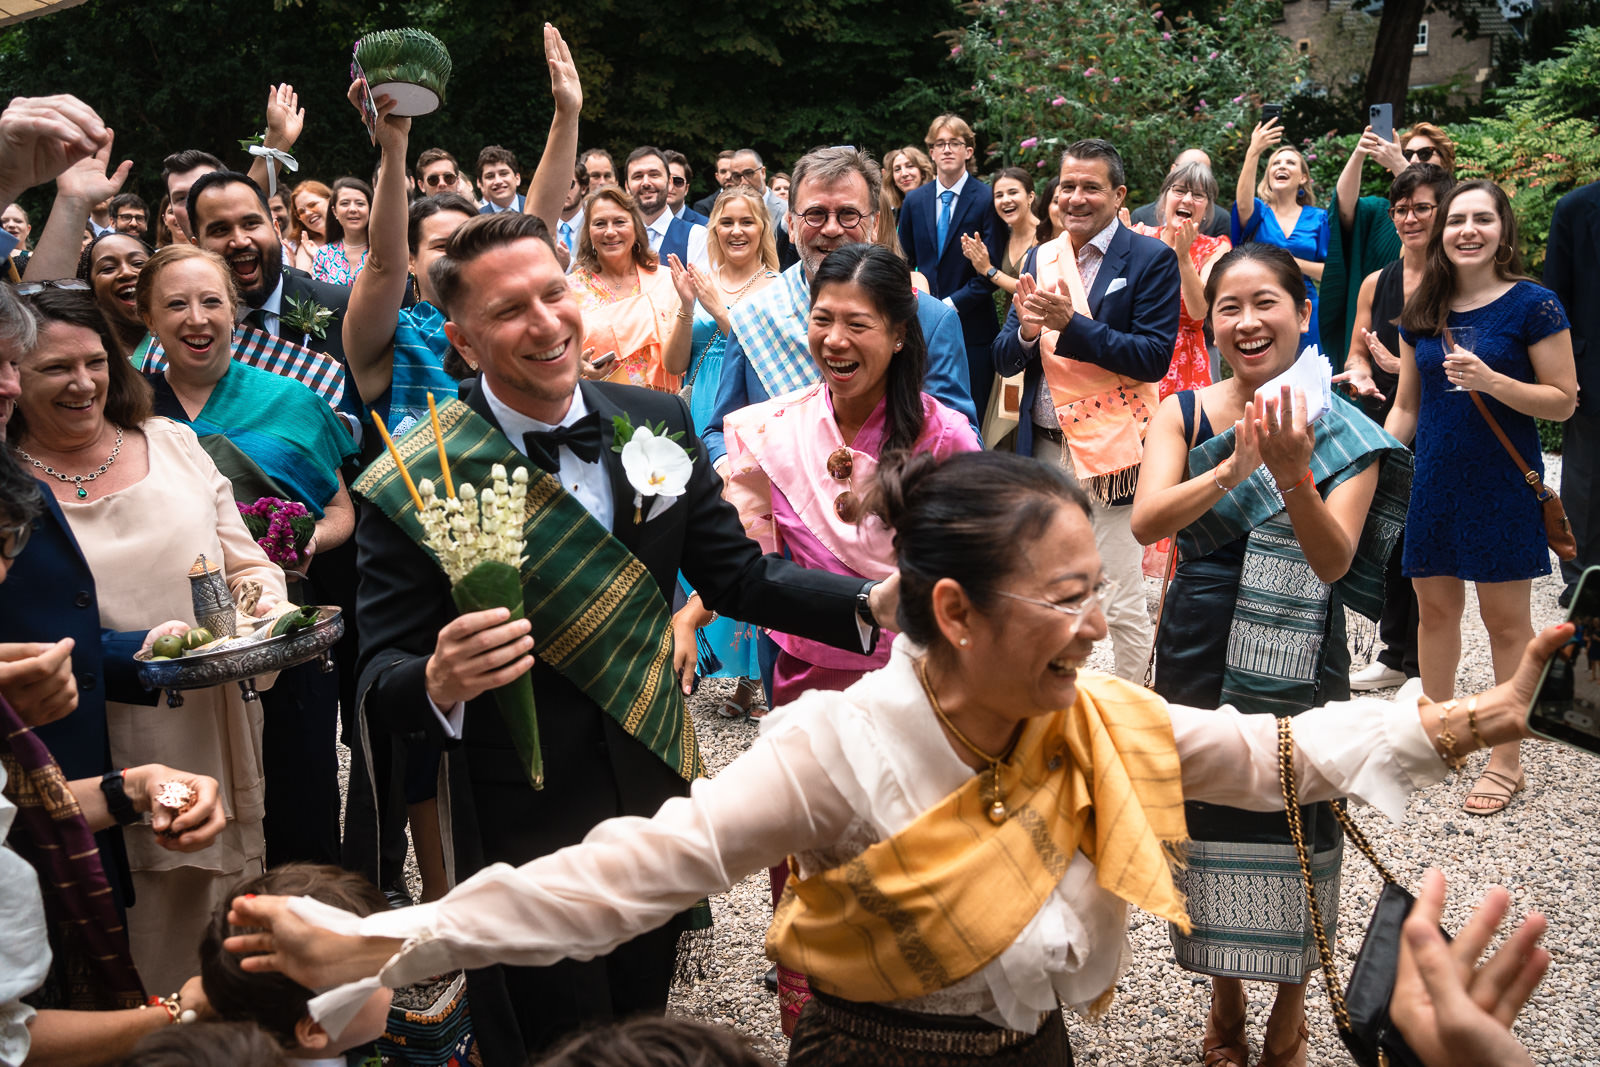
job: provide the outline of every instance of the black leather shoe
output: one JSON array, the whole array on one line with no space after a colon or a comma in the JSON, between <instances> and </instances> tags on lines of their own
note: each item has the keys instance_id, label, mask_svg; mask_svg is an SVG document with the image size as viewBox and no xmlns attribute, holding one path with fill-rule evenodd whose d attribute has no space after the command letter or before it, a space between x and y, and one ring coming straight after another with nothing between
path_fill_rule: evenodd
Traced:
<instances>
[{"instance_id":1,"label":"black leather shoe","mask_svg":"<svg viewBox=\"0 0 1600 1067\"><path fill-rule=\"evenodd\" d=\"M1558 596L1557 601L1559 607L1563 609L1570 608L1571 603L1574 592L1574 586L1567 585Z\"/></svg>"},{"instance_id":2,"label":"black leather shoe","mask_svg":"<svg viewBox=\"0 0 1600 1067\"><path fill-rule=\"evenodd\" d=\"M763 977L762 982L769 993L776 995L778 991L778 972L775 965L767 971Z\"/></svg>"}]
</instances>

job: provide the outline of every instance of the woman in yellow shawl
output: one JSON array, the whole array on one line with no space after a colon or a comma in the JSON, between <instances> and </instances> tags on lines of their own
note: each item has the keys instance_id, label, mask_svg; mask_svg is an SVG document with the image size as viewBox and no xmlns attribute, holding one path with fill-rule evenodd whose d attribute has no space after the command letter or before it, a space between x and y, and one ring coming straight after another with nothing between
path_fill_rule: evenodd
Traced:
<instances>
[{"instance_id":1,"label":"woman in yellow shawl","mask_svg":"<svg viewBox=\"0 0 1600 1067\"><path fill-rule=\"evenodd\" d=\"M673 283L671 273L650 248L645 222L633 198L619 187L607 185L589 195L584 202L584 223L579 237L576 265L567 279L582 309L585 329L584 377L637 385L668 392L678 390L681 376L668 373L663 364L664 353L679 330L687 336L693 327L693 302L686 310Z\"/></svg>"},{"instance_id":2,"label":"woman in yellow shawl","mask_svg":"<svg viewBox=\"0 0 1600 1067\"><path fill-rule=\"evenodd\" d=\"M395 987L447 968L595 957L785 855L795 872L767 936L768 954L808 976L814 995L794 1034L789 1064L1070 1064L1060 1005L1092 1013L1107 1007L1126 958L1129 905L1187 925L1168 859L1184 835L1184 796L1267 810L1281 806L1274 719L1172 706L1147 690L1082 667L1107 625L1099 605L1107 591L1084 495L1055 468L1002 452L888 457L880 469L877 511L896 531L901 631L888 664L843 692L813 691L767 717L760 741L715 778L696 781L691 797L669 800L653 819L619 818L599 825L583 843L519 867L489 866L438 902L362 918L299 899L236 899L235 922L275 932L231 937L233 951L271 953L246 968L281 969L313 988L375 975ZM1410 791L1444 777L1443 754L1526 734L1522 716L1543 662L1568 631L1562 626L1535 640L1517 678L1463 707L1361 699L1294 719L1301 799L1358 798L1399 819ZM335 1033L371 991L354 985L318 1005L320 1024Z\"/></svg>"}]
</instances>

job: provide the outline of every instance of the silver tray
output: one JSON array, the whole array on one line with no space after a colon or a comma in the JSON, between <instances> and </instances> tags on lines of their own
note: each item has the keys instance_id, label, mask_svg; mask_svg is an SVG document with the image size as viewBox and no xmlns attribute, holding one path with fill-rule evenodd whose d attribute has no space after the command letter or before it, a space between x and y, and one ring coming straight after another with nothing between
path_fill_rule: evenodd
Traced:
<instances>
[{"instance_id":1,"label":"silver tray","mask_svg":"<svg viewBox=\"0 0 1600 1067\"><path fill-rule=\"evenodd\" d=\"M184 702L180 690L208 688L229 683L239 683L245 701L256 701L255 677L275 672L321 657L324 672L334 669L330 649L344 634L345 624L340 607L318 606L318 622L295 633L168 660L150 661L148 653L136 653L140 680L147 690L166 690L168 707L178 707Z\"/></svg>"}]
</instances>

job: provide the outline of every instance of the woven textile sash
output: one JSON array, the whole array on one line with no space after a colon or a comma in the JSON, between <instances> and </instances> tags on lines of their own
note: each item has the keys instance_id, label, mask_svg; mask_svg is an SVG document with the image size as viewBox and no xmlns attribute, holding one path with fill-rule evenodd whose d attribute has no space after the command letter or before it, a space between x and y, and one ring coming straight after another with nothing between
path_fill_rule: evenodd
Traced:
<instances>
[{"instance_id":1,"label":"woven textile sash","mask_svg":"<svg viewBox=\"0 0 1600 1067\"><path fill-rule=\"evenodd\" d=\"M442 312L426 301L420 301L408 309L402 309L398 314L393 344L392 381L385 418L392 434L399 436L428 415L427 392L448 396L457 394L459 383L444 370L443 361L451 346L444 329L446 319Z\"/></svg>"},{"instance_id":2,"label":"woven textile sash","mask_svg":"<svg viewBox=\"0 0 1600 1067\"><path fill-rule=\"evenodd\" d=\"M1095 364L1056 353L1060 332L1046 329L1040 335L1041 363L1075 474L1087 492L1105 506L1133 492L1144 448L1144 435L1159 400L1159 383L1140 382L1114 373ZM1063 235L1039 248L1035 268L1040 289L1049 289L1059 281L1067 285L1075 314L1091 318L1087 296L1068 237Z\"/></svg>"},{"instance_id":3,"label":"woven textile sash","mask_svg":"<svg viewBox=\"0 0 1600 1067\"><path fill-rule=\"evenodd\" d=\"M0 760L6 765L6 794L18 808L18 828L5 842L33 867L39 878L55 957L43 995L48 1007L81 1010L131 1009L144 1003L144 989L132 961L127 932L116 910L98 847L60 768L48 750L5 701L0 698Z\"/></svg>"},{"instance_id":4,"label":"woven textile sash","mask_svg":"<svg viewBox=\"0 0 1600 1067\"><path fill-rule=\"evenodd\" d=\"M742 347L750 365L769 397L776 397L799 390L820 380L820 374L809 352L807 333L810 303L809 288L802 264L796 263L780 275L778 281L730 311L732 333Z\"/></svg>"},{"instance_id":5,"label":"woven textile sash","mask_svg":"<svg viewBox=\"0 0 1600 1067\"><path fill-rule=\"evenodd\" d=\"M451 399L438 409L453 479L486 487L493 464L527 468L530 476L523 527L528 557L521 569L526 614L531 623L536 655L567 678L686 781L704 774L694 730L672 671L673 644L669 607L646 567L553 478L517 452L502 433L463 402ZM427 552L413 502L387 452L361 475L351 489L375 504ZM415 482L427 477L442 485L437 451L430 423L424 421L395 443Z\"/></svg>"},{"instance_id":6,"label":"woven textile sash","mask_svg":"<svg viewBox=\"0 0 1600 1067\"><path fill-rule=\"evenodd\" d=\"M1200 557L1249 534L1225 665L1222 699L1246 711L1300 712L1315 703L1331 587L1320 581L1305 560L1276 484L1263 464L1208 512L1177 534L1180 559ZM1403 528L1413 468L1411 453L1336 393L1329 410L1314 426L1315 443L1310 468L1317 491L1323 496L1380 460L1378 483L1350 569L1336 584L1344 604L1375 621L1382 612L1385 565ZM1201 476L1233 453L1232 427L1193 448L1188 459L1190 475Z\"/></svg>"},{"instance_id":7,"label":"woven textile sash","mask_svg":"<svg viewBox=\"0 0 1600 1067\"><path fill-rule=\"evenodd\" d=\"M813 989L858 1001L881 1002L924 997L979 971L1008 948L1054 892L1079 848L1095 865L1098 885L1124 900L1188 930L1186 908L1171 876L1171 857L1186 835L1179 761L1165 701L1140 686L1088 671L1079 675L1077 700L1069 710L1029 720L1001 777L1010 817L997 827L986 816L989 801L978 775L889 839L878 842L840 867L789 882L767 934L767 955L807 976Z\"/></svg>"},{"instance_id":8,"label":"woven textile sash","mask_svg":"<svg viewBox=\"0 0 1600 1067\"><path fill-rule=\"evenodd\" d=\"M299 381L317 393L337 412L344 399L345 378L343 365L333 356L313 351L291 341L276 337L247 323L238 323L232 336L232 360ZM167 364L163 346L152 337L141 361L138 350L133 354L136 368L153 375L165 371Z\"/></svg>"}]
</instances>

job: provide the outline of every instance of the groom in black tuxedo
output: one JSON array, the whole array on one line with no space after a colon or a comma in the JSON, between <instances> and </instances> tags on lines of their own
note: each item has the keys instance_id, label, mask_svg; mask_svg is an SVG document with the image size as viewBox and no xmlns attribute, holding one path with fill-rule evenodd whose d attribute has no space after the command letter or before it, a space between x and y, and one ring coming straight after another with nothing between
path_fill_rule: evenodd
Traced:
<instances>
[{"instance_id":1,"label":"groom in black tuxedo","mask_svg":"<svg viewBox=\"0 0 1600 1067\"><path fill-rule=\"evenodd\" d=\"M711 609L842 647L869 649L877 637L873 618L892 612L890 590L850 577L808 570L761 551L747 536L693 432L687 406L676 396L623 385L579 381L584 324L544 224L533 216L505 213L478 217L460 228L430 272L455 350L480 374L464 388L463 400L517 450L559 477L563 487L647 568L667 609L680 568ZM507 622L504 609L458 615L444 573L380 508L368 506L358 522L362 706L372 729L423 733L445 747L448 788L441 790L441 816L456 882L492 862L519 864L580 841L596 824L615 815L651 816L667 798L688 794L685 780L558 671L534 657L529 621ZM519 1064L578 1027L665 1009L683 915L601 958L540 968L497 967L468 973L473 1023L488 1065ZM646 500L642 521L635 522L635 494L612 447L612 417L625 414L634 425L666 423L667 432L686 431L694 462L685 493L666 506ZM546 776L543 790L534 791L489 692L531 669Z\"/></svg>"}]
</instances>

